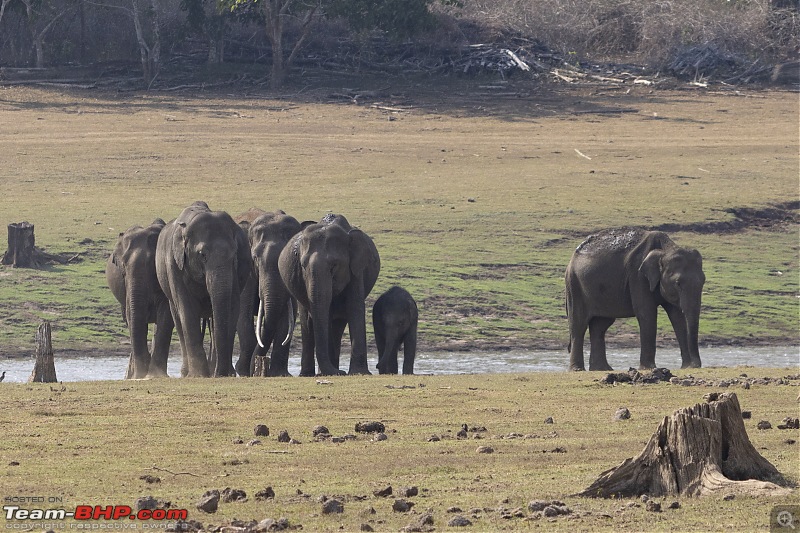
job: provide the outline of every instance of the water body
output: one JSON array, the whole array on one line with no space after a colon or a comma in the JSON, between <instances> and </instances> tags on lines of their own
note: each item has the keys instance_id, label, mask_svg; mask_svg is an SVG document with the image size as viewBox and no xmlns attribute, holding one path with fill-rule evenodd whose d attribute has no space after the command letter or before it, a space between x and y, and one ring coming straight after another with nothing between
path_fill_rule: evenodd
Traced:
<instances>
[{"instance_id":1,"label":"water body","mask_svg":"<svg viewBox=\"0 0 800 533\"><path fill-rule=\"evenodd\" d=\"M564 351L509 351L496 353L480 352L444 352L418 353L415 365L415 373L442 375L449 374L551 372L566 371L568 364L568 353ZM727 367L746 366L800 369L800 346L759 346L755 347L723 347L701 348L701 356L704 367ZM58 380L66 382L102 380L116 380L124 377L128 362L127 357L109 356L60 357L56 356L55 363ZM0 359L0 371L6 371L5 382L26 382L33 370L34 360L26 358ZM638 349L608 351L607 359L616 371L638 366ZM656 361L658 365L672 369L680 369L680 351L666 348L657 350ZM180 377L180 354L171 354L168 366L169 376ZM299 357L291 357L289 370L294 376L299 374ZM369 358L370 369L375 373L376 358ZM344 357L340 367L346 370L349 360ZM588 366L588 353L585 361Z\"/></svg>"}]
</instances>

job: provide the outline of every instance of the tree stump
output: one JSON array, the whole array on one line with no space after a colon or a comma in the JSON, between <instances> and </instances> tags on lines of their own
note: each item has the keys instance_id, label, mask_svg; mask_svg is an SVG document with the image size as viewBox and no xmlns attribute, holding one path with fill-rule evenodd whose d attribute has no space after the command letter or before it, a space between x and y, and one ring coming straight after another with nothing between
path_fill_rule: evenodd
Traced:
<instances>
[{"instance_id":1,"label":"tree stump","mask_svg":"<svg viewBox=\"0 0 800 533\"><path fill-rule=\"evenodd\" d=\"M35 246L34 225L27 222L21 222L19 223L13 223L8 225L8 249L2 259L2 264L23 268L34 268L38 266L35 261Z\"/></svg>"},{"instance_id":2,"label":"tree stump","mask_svg":"<svg viewBox=\"0 0 800 533\"><path fill-rule=\"evenodd\" d=\"M270 362L270 358L267 356L262 356L254 355L254 369L252 375L254 377L267 377L267 373L269 368Z\"/></svg>"},{"instance_id":3,"label":"tree stump","mask_svg":"<svg viewBox=\"0 0 800 533\"><path fill-rule=\"evenodd\" d=\"M43 321L38 328L36 336L36 360L34 368L28 382L33 382L52 383L57 382L51 338L51 324L47 321Z\"/></svg>"},{"instance_id":4,"label":"tree stump","mask_svg":"<svg viewBox=\"0 0 800 533\"><path fill-rule=\"evenodd\" d=\"M588 497L633 497L645 494L656 497L669 495L700 496L720 491L752 494L786 495L792 492L771 482L781 480L781 475L773 465L758 453L749 440L744 425L738 400L734 392L708 395L708 402L679 410L663 420L641 453L635 458L627 459L620 465L602 473L594 483L578 495Z\"/></svg>"}]
</instances>

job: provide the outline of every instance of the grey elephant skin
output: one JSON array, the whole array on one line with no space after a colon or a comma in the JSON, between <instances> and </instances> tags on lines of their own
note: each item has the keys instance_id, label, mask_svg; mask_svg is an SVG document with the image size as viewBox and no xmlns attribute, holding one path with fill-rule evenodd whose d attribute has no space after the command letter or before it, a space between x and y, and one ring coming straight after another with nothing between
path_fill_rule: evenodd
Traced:
<instances>
[{"instance_id":1,"label":"grey elephant skin","mask_svg":"<svg viewBox=\"0 0 800 533\"><path fill-rule=\"evenodd\" d=\"M271 376L289 376L288 363L291 335L296 318L297 305L281 278L278 266L278 260L284 247L301 229L301 224L294 218L283 211L267 212L255 207L234 218L242 227L247 229L253 266L253 271L242 293L238 329L240 356L236 364L236 371L241 376L252 376L254 356L265 356L270 348L270 363L266 375ZM260 319L254 328L253 316Z\"/></svg>"},{"instance_id":2,"label":"grey elephant skin","mask_svg":"<svg viewBox=\"0 0 800 533\"><path fill-rule=\"evenodd\" d=\"M376 282L380 269L380 260L377 248L370 237L360 230L352 227L343 215L327 215L318 223L307 226L286 245L279 258L279 270L286 287L298 303L302 338L301 376L315 376L314 353L322 375L340 374L339 363L343 331L348 326L351 345L349 374L370 374L367 363L365 300Z\"/></svg>"},{"instance_id":3,"label":"grey elephant skin","mask_svg":"<svg viewBox=\"0 0 800 533\"><path fill-rule=\"evenodd\" d=\"M576 249L566 270L566 305L570 334L570 370L584 370L583 342L587 326L590 334L589 370L611 370L606 357L605 333L617 318L636 317L640 330L640 368L655 368L655 360L658 306L664 308L670 320L680 347L683 368L701 366L698 344L698 332L702 291L705 280L701 255L697 250L679 247L663 232L638 229L618 229L604 231L590 237Z\"/></svg>"},{"instance_id":4,"label":"grey elephant skin","mask_svg":"<svg viewBox=\"0 0 800 533\"><path fill-rule=\"evenodd\" d=\"M181 375L191 377L209 377L212 373L203 345L202 320L211 318L212 356L213 375L217 377L235 375L232 363L232 352L239 310L240 294L251 272L249 245L244 231L225 211L212 211L205 202L196 202L184 210L177 218L166 225L159 236L156 253L156 269L159 282L168 300L180 342L183 359Z\"/></svg>"},{"instance_id":5,"label":"grey elephant skin","mask_svg":"<svg viewBox=\"0 0 800 533\"><path fill-rule=\"evenodd\" d=\"M163 220L157 219L148 227L134 226L120 234L114 249L107 260L106 275L109 288L121 305L123 318L128 328L131 346L131 358L126 378L167 377L167 362L169 347L174 326L167 299L158 282L155 259L158 238L165 225ZM147 341L149 324L155 324L152 345L152 355L149 350Z\"/></svg>"},{"instance_id":6,"label":"grey elephant skin","mask_svg":"<svg viewBox=\"0 0 800 533\"><path fill-rule=\"evenodd\" d=\"M398 374L398 352L401 343L404 351L403 368L403 374L413 374L413 368L416 355L418 316L418 309L415 301L408 291L398 286L393 286L379 297L373 306L372 316L375 339L379 357L377 368L380 374Z\"/></svg>"}]
</instances>

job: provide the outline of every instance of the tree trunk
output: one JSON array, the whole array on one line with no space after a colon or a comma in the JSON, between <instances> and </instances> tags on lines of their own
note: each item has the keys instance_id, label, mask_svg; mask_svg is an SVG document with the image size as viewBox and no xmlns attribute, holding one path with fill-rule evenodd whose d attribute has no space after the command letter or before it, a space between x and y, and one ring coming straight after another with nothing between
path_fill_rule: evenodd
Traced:
<instances>
[{"instance_id":1,"label":"tree trunk","mask_svg":"<svg viewBox=\"0 0 800 533\"><path fill-rule=\"evenodd\" d=\"M602 473L594 483L578 495L588 497L632 497L644 494L657 497L670 495L701 496L720 491L730 493L785 495L791 491L767 481L781 481L781 475L773 465L758 453L749 440L744 425L738 400L735 393L709 394L708 402L679 410L669 417L665 417L643 450L638 456Z\"/></svg>"},{"instance_id":2,"label":"tree trunk","mask_svg":"<svg viewBox=\"0 0 800 533\"><path fill-rule=\"evenodd\" d=\"M51 324L47 321L43 321L38 328L36 336L36 360L34 368L28 382L54 383L58 381L56 375L51 338Z\"/></svg>"},{"instance_id":3,"label":"tree trunk","mask_svg":"<svg viewBox=\"0 0 800 533\"><path fill-rule=\"evenodd\" d=\"M38 266L34 260L35 250L35 246L34 225L27 222L13 223L8 225L8 250L4 255L2 259L2 264L23 268L34 268Z\"/></svg>"},{"instance_id":4,"label":"tree trunk","mask_svg":"<svg viewBox=\"0 0 800 533\"><path fill-rule=\"evenodd\" d=\"M253 359L253 368L252 377L267 377L270 364L270 356L263 356L255 355Z\"/></svg>"}]
</instances>

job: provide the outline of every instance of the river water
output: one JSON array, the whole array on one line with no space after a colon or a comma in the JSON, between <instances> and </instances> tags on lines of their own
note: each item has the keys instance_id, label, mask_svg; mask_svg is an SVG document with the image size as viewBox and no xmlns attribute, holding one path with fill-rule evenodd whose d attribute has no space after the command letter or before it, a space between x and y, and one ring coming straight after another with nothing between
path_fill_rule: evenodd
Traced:
<instances>
[{"instance_id":1,"label":"river water","mask_svg":"<svg viewBox=\"0 0 800 533\"><path fill-rule=\"evenodd\" d=\"M541 372L567 371L568 353L564 351L508 351L495 353L481 352L444 352L418 353L415 365L415 374L451 374ZM701 357L704 367L726 367L745 366L800 369L800 346L759 346L754 347L713 347L701 348ZM56 353L55 363L58 380L67 382L123 379L128 363L127 357L109 356L59 357ZM33 370L34 360L27 358L0 359L0 372L6 371L5 382L26 382ZM638 348L608 351L607 360L616 371L638 366ZM680 354L677 349L663 348L657 351L656 362L659 366L675 369L680 368ZM171 354L168 366L169 375L175 377L180 376L180 354ZM299 374L299 357L291 357L289 371L294 375ZM370 358L369 363L371 371L378 373L374 369L377 360ZM349 361L344 355L341 368L346 369ZM402 355L399 364L402 368Z\"/></svg>"}]
</instances>

